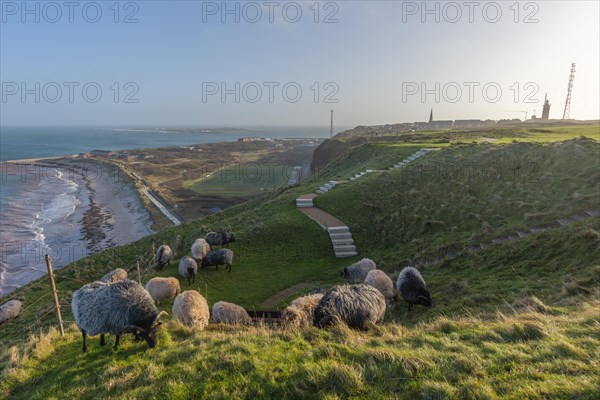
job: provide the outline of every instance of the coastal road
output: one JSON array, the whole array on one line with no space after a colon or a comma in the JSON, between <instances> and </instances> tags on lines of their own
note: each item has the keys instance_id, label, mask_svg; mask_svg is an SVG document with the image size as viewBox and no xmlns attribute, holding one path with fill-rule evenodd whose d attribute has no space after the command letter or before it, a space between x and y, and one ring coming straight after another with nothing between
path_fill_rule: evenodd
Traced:
<instances>
[{"instance_id":1,"label":"coastal road","mask_svg":"<svg viewBox=\"0 0 600 400\"><path fill-rule=\"evenodd\" d=\"M181 225L181 221L177 218L163 206L161 202L152 194L148 188L144 186L142 190L144 194L148 197L151 202L156 205L157 208L170 220L177 226L177 225Z\"/></svg>"}]
</instances>

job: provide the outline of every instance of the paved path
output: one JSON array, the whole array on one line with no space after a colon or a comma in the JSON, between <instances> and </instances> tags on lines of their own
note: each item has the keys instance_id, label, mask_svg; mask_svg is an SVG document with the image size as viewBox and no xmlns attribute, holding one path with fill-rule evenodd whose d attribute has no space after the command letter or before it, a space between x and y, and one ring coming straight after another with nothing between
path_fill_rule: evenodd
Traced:
<instances>
[{"instance_id":1,"label":"paved path","mask_svg":"<svg viewBox=\"0 0 600 400\"><path fill-rule=\"evenodd\" d=\"M338 219L330 214L316 207L309 207L305 208L300 208L300 211L307 215L307 216L315 221L324 229L332 227L339 227L346 226L343 222Z\"/></svg>"},{"instance_id":2,"label":"paved path","mask_svg":"<svg viewBox=\"0 0 600 400\"><path fill-rule=\"evenodd\" d=\"M259 304L259 307L267 309L273 308L277 306L289 297L313 286L315 282L302 282L286 288L276 293L265 300Z\"/></svg>"}]
</instances>

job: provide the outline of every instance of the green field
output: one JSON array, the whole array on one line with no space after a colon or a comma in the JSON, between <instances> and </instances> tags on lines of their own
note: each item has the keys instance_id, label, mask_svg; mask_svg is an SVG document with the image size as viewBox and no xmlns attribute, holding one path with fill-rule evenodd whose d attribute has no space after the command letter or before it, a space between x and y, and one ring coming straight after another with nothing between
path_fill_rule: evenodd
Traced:
<instances>
[{"instance_id":1,"label":"green field","mask_svg":"<svg viewBox=\"0 0 600 400\"><path fill-rule=\"evenodd\" d=\"M25 312L16 320L0 325L2 378L0 397L13 398L375 398L432 399L455 398L540 398L597 399L600 387L600 217L591 217L471 254L420 268L434 299L431 310L418 307L409 313L401 302L391 309L384 324L359 333L343 328L295 330L262 327L240 328L214 325L197 334L170 321L161 328L158 347L151 350L127 337L117 352L98 346L98 338L91 338L89 354L81 354L81 337L73 326L62 339L48 327L54 323L47 280L39 280L19 289L11 295L24 301ZM96 254L56 271L64 320L72 321L69 305L71 292L117 267L125 267L135 277L135 264L140 257L143 282L158 274L150 266L153 248L168 242L179 257L186 255L193 240L211 230L233 230L236 236L233 272L201 270L194 285L212 304L221 299L257 309L266 299L291 286L305 282L299 292L340 283L339 269L362 257L370 257L395 279L400 268L409 264L411 260L443 249L467 246L600 206L600 129L596 126L553 128L542 132L518 129L457 133L448 140L448 133L420 133L403 138L389 138L390 143L370 143L352 150L298 186L283 188L207 218L165 230L134 243ZM359 257L336 260L327 234L295 208L295 198L334 178L342 179L365 169L385 169L422 147L440 147L417 162L414 167L370 174L355 182L344 183L316 199L316 204L348 224L356 241ZM159 275L177 276L176 261ZM281 308L300 293L281 298ZM170 313L172 302L163 302L159 306ZM183 291L189 288L186 280L180 280Z\"/></svg>"},{"instance_id":2,"label":"green field","mask_svg":"<svg viewBox=\"0 0 600 400\"><path fill-rule=\"evenodd\" d=\"M258 195L266 191L272 191L276 188L286 184L292 170L292 166L274 164L250 163L252 164L239 164L230 166L226 166L206 176L196 179L184 182L184 187L200 194L211 196L253 196Z\"/></svg>"}]
</instances>

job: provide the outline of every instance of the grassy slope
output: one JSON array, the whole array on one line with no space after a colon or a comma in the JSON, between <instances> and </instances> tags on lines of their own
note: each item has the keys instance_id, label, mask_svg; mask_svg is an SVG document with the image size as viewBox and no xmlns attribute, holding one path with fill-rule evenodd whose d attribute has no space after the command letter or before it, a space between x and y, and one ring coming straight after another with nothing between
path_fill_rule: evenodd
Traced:
<instances>
[{"instance_id":1,"label":"grassy slope","mask_svg":"<svg viewBox=\"0 0 600 400\"><path fill-rule=\"evenodd\" d=\"M8 379L0 385L3 395L33 399L53 393L58 397L192 397L204 394L214 397L388 397L394 394L402 398L489 397L500 395L517 398L546 396L591 398L600 383L598 356L593 351L600 343L599 306L595 299L600 278L600 221L596 217L564 228L533 235L520 241L422 269L434 296L435 306L429 310L417 309L409 315L399 306L387 318L395 323L359 335L340 328L327 332L312 329L302 332L225 329L219 326L197 335L170 323L162 330L159 348L143 353L143 345L126 340L120 352L99 348L94 337L91 354L81 356L78 337L73 331L63 340L52 334L25 343L28 335L52 322L52 313L31 326L31 321L49 309L48 282L35 282L14 293L28 308L20 318L0 327L2 342L2 366ZM352 186L341 186L316 201L350 225L362 256L371 256L385 269L392 273L403 259L433 250L445 240L466 243L479 238L483 224L464 217L466 207L477 207L490 237L523 223L525 211L535 215L536 223L594 203L588 195L598 192L598 166L589 157L597 154L598 143L581 141L539 148L525 143L502 148L489 145L455 146L422 160L482 162L494 154L522 156L535 153L542 164L542 182L533 187L489 179L453 185L442 182L417 181L422 197L403 196L406 186L391 191L394 173L364 178ZM133 266L137 257L151 252L152 246L168 241L183 255L192 239L210 229L234 228L237 239L233 273L203 271L193 287L208 295L209 304L223 299L252 307L279 290L306 280L317 286L338 282L338 269L350 261L334 259L326 234L294 208L293 199L317 185L308 181L303 186L280 191L276 197L257 199L201 221L165 231L130 245L94 255L56 272L65 320L72 320L68 307L70 291L118 266ZM439 137L425 135L415 142L401 145L367 145L319 173L319 181L365 169L385 167L422 147L430 147ZM564 131L548 133L495 133L498 141L526 140L563 140L583 133ZM513 203L524 195L529 205L522 211ZM464 197L470 188L481 201L465 202ZM402 218L393 219L396 205L401 200ZM160 275L176 275L175 263ZM521 303L530 304L529 314L521 314ZM427 218L445 223L424 225ZM598 129L584 132L596 139ZM155 273L143 270L144 281ZM373 220L385 229L373 230ZM170 312L170 301L160 306ZM570 199L574 189L582 195ZM510 316L497 315L498 309ZM20 348L8 347L21 342Z\"/></svg>"}]
</instances>

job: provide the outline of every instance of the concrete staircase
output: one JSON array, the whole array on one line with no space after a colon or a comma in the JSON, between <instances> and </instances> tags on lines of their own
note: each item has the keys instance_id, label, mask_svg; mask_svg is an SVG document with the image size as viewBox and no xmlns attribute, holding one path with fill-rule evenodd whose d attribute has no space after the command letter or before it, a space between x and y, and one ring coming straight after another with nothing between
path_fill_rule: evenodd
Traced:
<instances>
[{"instance_id":1,"label":"concrete staircase","mask_svg":"<svg viewBox=\"0 0 600 400\"><path fill-rule=\"evenodd\" d=\"M349 229L347 226L328 227L327 229L334 251L336 258L351 257L357 255L356 247L353 239Z\"/></svg>"}]
</instances>

